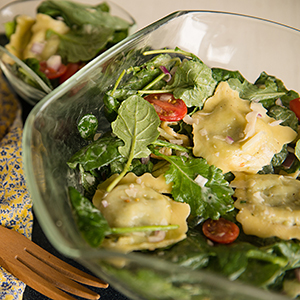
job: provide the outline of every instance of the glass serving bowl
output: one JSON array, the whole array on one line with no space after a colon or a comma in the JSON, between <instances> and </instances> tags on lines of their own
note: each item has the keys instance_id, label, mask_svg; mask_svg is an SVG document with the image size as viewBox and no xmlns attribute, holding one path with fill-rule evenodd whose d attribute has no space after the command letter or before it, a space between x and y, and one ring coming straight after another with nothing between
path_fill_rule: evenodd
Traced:
<instances>
[{"instance_id":1,"label":"glass serving bowl","mask_svg":"<svg viewBox=\"0 0 300 300\"><path fill-rule=\"evenodd\" d=\"M67 194L68 185L78 186L78 181L71 174L66 162L83 144L77 130L77 122L85 113L93 113L98 117L101 131L106 131L110 125L104 116L102 99L104 91L112 87L122 70L129 67L129 62L124 58L124 54L150 47L154 49L178 47L195 54L209 66L241 71L245 78L251 81L255 80L262 71L275 75L283 81L288 89L300 90L300 61L297 56L300 45L300 31L284 25L249 16L223 12L209 11L181 11L171 14L135 33L93 60L65 83L49 94L33 108L25 124L23 144L23 157L27 184L33 200L34 210L43 230L55 248L65 255L77 260L121 292L133 299L219 299L264 300L269 299L278 300L288 299L284 296L234 281L228 280L219 275L203 271L195 271L158 258L154 258L142 253L123 254L90 247L83 239L75 223Z\"/></svg>"},{"instance_id":2,"label":"glass serving bowl","mask_svg":"<svg viewBox=\"0 0 300 300\"><path fill-rule=\"evenodd\" d=\"M21 0L22 1L14 1L0 9L0 34L1 38L0 40L1 44L0 49L0 67L15 92L33 106L52 90L41 78L14 55L8 52L3 46L8 42L5 36L5 28L4 24L7 22L13 21L17 15L26 15L35 18L37 9L42 0L29 0L25 1ZM129 34L133 33L136 29L136 22L128 12L121 7L110 1L105 1L110 7L110 14L121 18L130 24ZM12 71L11 59L20 66L27 75L30 75L31 79L36 87L28 84L17 77ZM76 2L80 2L87 4L96 5L104 1L98 0L92 0L84 1L76 0ZM3 59L7 55L11 58L9 63L7 59Z\"/></svg>"}]
</instances>

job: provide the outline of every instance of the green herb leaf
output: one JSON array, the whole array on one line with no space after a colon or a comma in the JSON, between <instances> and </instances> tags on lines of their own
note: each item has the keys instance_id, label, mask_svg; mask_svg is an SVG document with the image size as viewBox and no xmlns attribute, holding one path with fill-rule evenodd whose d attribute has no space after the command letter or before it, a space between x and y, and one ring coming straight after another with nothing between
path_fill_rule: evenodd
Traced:
<instances>
[{"instance_id":1,"label":"green herb leaf","mask_svg":"<svg viewBox=\"0 0 300 300\"><path fill-rule=\"evenodd\" d=\"M12 21L4 23L5 33L5 34L8 39L10 39L10 38L13 33L15 33L16 27L17 25L16 18Z\"/></svg>"},{"instance_id":2,"label":"green herb leaf","mask_svg":"<svg viewBox=\"0 0 300 300\"><path fill-rule=\"evenodd\" d=\"M59 34L52 30L48 30L47 37L49 37L52 33L58 35L60 39L58 54L62 56L63 61L68 62L88 61L95 57L100 51L113 44L128 35L128 31L130 24L126 21L109 13L109 9L106 4L102 4L94 6L78 3L71 1L44 1L38 8L38 12L41 13L46 14L54 18L58 17L63 19L70 29L70 31L63 35Z\"/></svg>"},{"instance_id":3,"label":"green herb leaf","mask_svg":"<svg viewBox=\"0 0 300 300\"><path fill-rule=\"evenodd\" d=\"M75 63L81 61L88 61L94 58L99 52L101 50L105 48L107 44L112 38L114 31L113 29L99 26L100 27L91 28L90 32L86 32L84 28L80 28L76 30L72 30L67 33L63 35L57 33L53 31L48 31L48 38L53 34L59 35L60 40L58 49L58 53L64 61L71 62Z\"/></svg>"},{"instance_id":4,"label":"green herb leaf","mask_svg":"<svg viewBox=\"0 0 300 300\"><path fill-rule=\"evenodd\" d=\"M242 84L239 79L235 78L229 78L228 82L231 88L238 91L241 98L244 99L252 101L259 101L266 100L270 99L275 100L285 94L284 92L278 91L277 90L276 86L272 85L265 86L264 88L255 85L245 80Z\"/></svg>"},{"instance_id":5,"label":"green herb leaf","mask_svg":"<svg viewBox=\"0 0 300 300\"><path fill-rule=\"evenodd\" d=\"M40 70L40 66L39 61L35 58L28 58L23 61L23 62L37 74L51 89L52 87L52 86L49 80L46 75L42 72ZM33 80L31 76L29 76L27 72L21 67L16 63L15 63L12 68L14 73L25 82L30 85L38 89L42 88L37 84L35 80Z\"/></svg>"},{"instance_id":6,"label":"green herb leaf","mask_svg":"<svg viewBox=\"0 0 300 300\"><path fill-rule=\"evenodd\" d=\"M275 90L279 92L283 92L284 93L280 98L283 104L286 108L289 108L289 101L299 97L298 93L292 90L287 90L287 89L282 81L274 76L269 75L265 72L262 72L258 78L255 82L255 85L261 88L262 87L267 87L265 88L271 87ZM266 108L268 105L263 104ZM271 103L272 106L275 103Z\"/></svg>"},{"instance_id":7,"label":"green herb leaf","mask_svg":"<svg viewBox=\"0 0 300 300\"><path fill-rule=\"evenodd\" d=\"M172 195L175 201L188 203L191 208L191 215L196 216L201 216L205 219L209 218L216 219L227 212L234 209L232 196L233 194L233 189L229 187L229 183L225 180L221 170L213 166L208 165L205 159L201 158L190 158L174 156L165 156L154 150L154 154L162 157L170 163L170 169L165 173L166 183L173 183L172 190ZM207 179L207 182L202 186L198 184L195 180L198 175L199 175Z\"/></svg>"},{"instance_id":8,"label":"green herb leaf","mask_svg":"<svg viewBox=\"0 0 300 300\"><path fill-rule=\"evenodd\" d=\"M120 139L110 136L107 137L104 137L97 140L86 146L81 149L71 157L67 163L71 169L75 169L79 163L86 171L87 171L106 166L115 161L120 159L122 157L117 148L124 144Z\"/></svg>"},{"instance_id":9,"label":"green herb leaf","mask_svg":"<svg viewBox=\"0 0 300 300\"><path fill-rule=\"evenodd\" d=\"M169 142L165 140L158 139L152 143L153 145L158 146L171 148L171 149L183 152L189 152L191 151L183 146Z\"/></svg>"},{"instance_id":10,"label":"green herb leaf","mask_svg":"<svg viewBox=\"0 0 300 300\"><path fill-rule=\"evenodd\" d=\"M104 3L94 6L76 2L70 1L48 1L43 1L39 6L37 10L39 14L40 13L46 14L54 18L59 17L63 19L64 21L70 28L75 27L80 27L86 24L90 24L96 26L100 26L114 29L115 30L120 30L128 28L129 26L128 22L118 17L109 14L109 7Z\"/></svg>"},{"instance_id":11,"label":"green herb leaf","mask_svg":"<svg viewBox=\"0 0 300 300\"><path fill-rule=\"evenodd\" d=\"M91 114L86 114L88 115L85 115L79 120L78 125L78 130L82 138L88 140L93 138L97 130L98 126L98 120L95 116Z\"/></svg>"},{"instance_id":12,"label":"green herb leaf","mask_svg":"<svg viewBox=\"0 0 300 300\"><path fill-rule=\"evenodd\" d=\"M140 96L134 95L123 101L118 111L118 118L111 124L113 133L124 141L125 145L118 148L119 151L123 157L127 158L127 162L122 172L110 185L107 189L109 193L113 188L129 170L132 162L134 158L144 158L150 156L151 151L146 147L158 138L159 134L158 128L160 121L158 116L153 106L147 101Z\"/></svg>"},{"instance_id":13,"label":"green herb leaf","mask_svg":"<svg viewBox=\"0 0 300 300\"><path fill-rule=\"evenodd\" d=\"M217 82L213 78L211 69L202 62L196 61L190 60L192 61L184 61L180 67L178 67L174 75L174 78L172 84L168 86L168 89L174 89L173 93L175 98L179 98L183 100L188 107L196 106L201 108L204 102L207 98L213 94Z\"/></svg>"},{"instance_id":14,"label":"green herb leaf","mask_svg":"<svg viewBox=\"0 0 300 300\"><path fill-rule=\"evenodd\" d=\"M281 120L284 121L280 123L280 125L287 126L291 127L294 131L298 132L298 119L295 114L294 112L289 109L278 105L273 105L275 106L271 106L268 110L268 115L273 118L277 120Z\"/></svg>"},{"instance_id":15,"label":"green herb leaf","mask_svg":"<svg viewBox=\"0 0 300 300\"><path fill-rule=\"evenodd\" d=\"M133 95L123 102L119 108L117 120L112 123L112 129L114 134L124 141L125 145L119 147L119 152L128 159L132 158L141 158L149 156L151 152L147 147L150 143L156 140L159 135L159 133L157 129L160 123L159 118L153 106L141 97L137 95Z\"/></svg>"},{"instance_id":16,"label":"green herb leaf","mask_svg":"<svg viewBox=\"0 0 300 300\"><path fill-rule=\"evenodd\" d=\"M111 232L108 224L106 220L101 213L88 199L83 196L73 187L69 187L69 194L70 200L74 209L74 211L78 227L80 231L86 240L92 247L96 247L100 245L107 234Z\"/></svg>"},{"instance_id":17,"label":"green herb leaf","mask_svg":"<svg viewBox=\"0 0 300 300\"><path fill-rule=\"evenodd\" d=\"M245 78L243 77L239 71L233 71L220 68L212 68L212 75L213 77L217 82L226 81L231 78L235 78L239 79L240 82L244 82Z\"/></svg>"},{"instance_id":18,"label":"green herb leaf","mask_svg":"<svg viewBox=\"0 0 300 300\"><path fill-rule=\"evenodd\" d=\"M139 90L143 89L146 85L150 84L156 77L163 72L158 67L163 66L169 70L176 62L170 55L166 54L161 54L154 57L150 60L142 64L138 67L136 69L132 69L133 73L134 73L132 77L125 84L121 87L128 90ZM167 83L163 81L163 86Z\"/></svg>"}]
</instances>

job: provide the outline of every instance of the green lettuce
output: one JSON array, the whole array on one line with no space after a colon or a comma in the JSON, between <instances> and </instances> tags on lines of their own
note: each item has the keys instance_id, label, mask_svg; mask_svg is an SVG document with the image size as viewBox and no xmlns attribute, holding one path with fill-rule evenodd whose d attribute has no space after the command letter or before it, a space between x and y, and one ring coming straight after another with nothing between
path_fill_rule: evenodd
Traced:
<instances>
[{"instance_id":1,"label":"green lettuce","mask_svg":"<svg viewBox=\"0 0 300 300\"><path fill-rule=\"evenodd\" d=\"M50 29L47 33L47 38L54 34L58 35L60 39L58 53L62 58L64 62L71 62L88 61L92 59L101 51L118 42L127 36L130 24L126 21L109 13L109 7L105 2L94 6L84 4L71 1L49 1L41 2L37 10L38 13L42 13L50 16L54 18L62 18L70 29L65 35L61 35Z\"/></svg>"}]
</instances>

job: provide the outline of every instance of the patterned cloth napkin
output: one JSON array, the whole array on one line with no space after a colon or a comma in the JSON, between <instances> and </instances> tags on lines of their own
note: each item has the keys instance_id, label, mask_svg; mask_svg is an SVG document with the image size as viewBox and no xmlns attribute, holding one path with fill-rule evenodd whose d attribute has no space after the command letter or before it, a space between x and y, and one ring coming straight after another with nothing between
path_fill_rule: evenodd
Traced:
<instances>
[{"instance_id":1,"label":"patterned cloth napkin","mask_svg":"<svg viewBox=\"0 0 300 300\"><path fill-rule=\"evenodd\" d=\"M21 115L21 108L20 104L7 85L2 73L0 71L0 225L11 228L25 235L26 237L31 238L32 227L33 223L32 210L32 204L25 183L22 162L22 137L23 127ZM0 266L0 299L11 300L17 300L22 299L25 286L25 284L17 279Z\"/></svg>"}]
</instances>

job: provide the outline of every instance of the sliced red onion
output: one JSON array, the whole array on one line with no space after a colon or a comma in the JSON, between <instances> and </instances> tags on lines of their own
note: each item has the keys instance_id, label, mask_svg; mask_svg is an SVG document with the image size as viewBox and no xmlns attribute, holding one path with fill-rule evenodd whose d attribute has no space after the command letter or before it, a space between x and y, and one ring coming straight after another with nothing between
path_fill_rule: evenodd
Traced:
<instances>
[{"instance_id":1,"label":"sliced red onion","mask_svg":"<svg viewBox=\"0 0 300 300\"><path fill-rule=\"evenodd\" d=\"M167 82L168 82L170 81L172 76L171 75L170 73L165 66L161 66L159 67L164 74L168 76L163 78L165 79L164 80Z\"/></svg>"},{"instance_id":2,"label":"sliced red onion","mask_svg":"<svg viewBox=\"0 0 300 300\"><path fill-rule=\"evenodd\" d=\"M295 271L295 275L297 280L300 282L300 268L296 268Z\"/></svg>"},{"instance_id":3,"label":"sliced red onion","mask_svg":"<svg viewBox=\"0 0 300 300\"><path fill-rule=\"evenodd\" d=\"M275 104L279 106L283 106L283 104L280 98L278 98L275 102Z\"/></svg>"},{"instance_id":4,"label":"sliced red onion","mask_svg":"<svg viewBox=\"0 0 300 300\"><path fill-rule=\"evenodd\" d=\"M141 163L143 164L147 164L149 162L150 158L150 156L149 156L145 158L141 158Z\"/></svg>"},{"instance_id":5,"label":"sliced red onion","mask_svg":"<svg viewBox=\"0 0 300 300\"><path fill-rule=\"evenodd\" d=\"M33 43L33 44L30 50L32 51L30 52L34 52L33 53L38 55L41 54L45 46L45 43L40 42L37 42Z\"/></svg>"},{"instance_id":6,"label":"sliced red onion","mask_svg":"<svg viewBox=\"0 0 300 300\"><path fill-rule=\"evenodd\" d=\"M289 169L292 165L295 160L295 155L293 153L289 153L286 158L282 165L285 169Z\"/></svg>"},{"instance_id":7,"label":"sliced red onion","mask_svg":"<svg viewBox=\"0 0 300 300\"><path fill-rule=\"evenodd\" d=\"M109 204L106 200L104 200L101 202L103 206L104 207L106 208Z\"/></svg>"},{"instance_id":8,"label":"sliced red onion","mask_svg":"<svg viewBox=\"0 0 300 300\"><path fill-rule=\"evenodd\" d=\"M179 66L174 66L170 71L171 76L173 76L175 74L178 67Z\"/></svg>"},{"instance_id":9,"label":"sliced red onion","mask_svg":"<svg viewBox=\"0 0 300 300\"><path fill-rule=\"evenodd\" d=\"M198 174L194 181L201 187L203 188L208 181L208 179L199 174Z\"/></svg>"},{"instance_id":10,"label":"sliced red onion","mask_svg":"<svg viewBox=\"0 0 300 300\"><path fill-rule=\"evenodd\" d=\"M54 69L56 71L58 70L62 63L61 56L57 55L52 55L47 61L47 66L50 68Z\"/></svg>"},{"instance_id":11,"label":"sliced red onion","mask_svg":"<svg viewBox=\"0 0 300 300\"><path fill-rule=\"evenodd\" d=\"M193 119L190 115L186 114L183 119L184 122L190 125L194 124L195 123L196 123L195 119Z\"/></svg>"},{"instance_id":12,"label":"sliced red onion","mask_svg":"<svg viewBox=\"0 0 300 300\"><path fill-rule=\"evenodd\" d=\"M268 124L271 126L275 126L279 125L284 121L282 120L276 120Z\"/></svg>"},{"instance_id":13,"label":"sliced red onion","mask_svg":"<svg viewBox=\"0 0 300 300\"><path fill-rule=\"evenodd\" d=\"M230 136L226 136L225 140L228 144L232 144L234 141Z\"/></svg>"},{"instance_id":14,"label":"sliced red onion","mask_svg":"<svg viewBox=\"0 0 300 300\"><path fill-rule=\"evenodd\" d=\"M173 139L168 141L171 141L169 142L174 144L177 145L182 145L183 144L183 140L181 139Z\"/></svg>"},{"instance_id":15,"label":"sliced red onion","mask_svg":"<svg viewBox=\"0 0 300 300\"><path fill-rule=\"evenodd\" d=\"M153 233L155 234L148 237L148 241L152 243L156 242L160 242L160 241L164 240L165 236L166 236L166 232L164 231L156 231Z\"/></svg>"}]
</instances>

